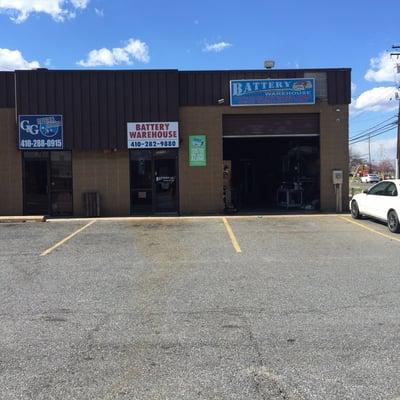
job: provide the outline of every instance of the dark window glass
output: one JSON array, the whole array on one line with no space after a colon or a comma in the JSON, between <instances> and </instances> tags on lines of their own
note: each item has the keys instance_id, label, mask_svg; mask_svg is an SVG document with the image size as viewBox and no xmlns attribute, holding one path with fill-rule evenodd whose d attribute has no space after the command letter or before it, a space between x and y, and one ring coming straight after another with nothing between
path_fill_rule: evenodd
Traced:
<instances>
[{"instance_id":1,"label":"dark window glass","mask_svg":"<svg viewBox=\"0 0 400 400\"><path fill-rule=\"evenodd\" d=\"M177 197L176 184L176 159L165 159L161 158L154 161L155 175L156 208L156 212L167 212L176 210Z\"/></svg>"},{"instance_id":2,"label":"dark window glass","mask_svg":"<svg viewBox=\"0 0 400 400\"><path fill-rule=\"evenodd\" d=\"M24 213L28 215L48 215L49 213L48 206L49 208L48 195L48 160L41 158L34 159L36 158L25 157L26 151L24 154Z\"/></svg>"},{"instance_id":3,"label":"dark window glass","mask_svg":"<svg viewBox=\"0 0 400 400\"><path fill-rule=\"evenodd\" d=\"M131 194L132 208L134 213L152 213L153 195L153 183L152 160L152 156L151 151L143 150L135 150L131 152L130 174L131 172Z\"/></svg>"},{"instance_id":4,"label":"dark window glass","mask_svg":"<svg viewBox=\"0 0 400 400\"><path fill-rule=\"evenodd\" d=\"M67 151L58 151L56 152L50 152L51 180L50 186L51 190L51 209L52 215L72 215L73 211L72 189L72 159L71 152Z\"/></svg>"},{"instance_id":5,"label":"dark window glass","mask_svg":"<svg viewBox=\"0 0 400 400\"><path fill-rule=\"evenodd\" d=\"M172 212L176 212L178 195L177 190L177 149L156 149L151 151L145 150L134 150L130 152L131 200L132 204L131 208L133 213Z\"/></svg>"},{"instance_id":6,"label":"dark window glass","mask_svg":"<svg viewBox=\"0 0 400 400\"><path fill-rule=\"evenodd\" d=\"M23 153L24 165L24 212L27 214L41 214L58 216L62 215L65 216L72 215L73 211L72 190L72 155L70 151L26 151Z\"/></svg>"},{"instance_id":7,"label":"dark window glass","mask_svg":"<svg viewBox=\"0 0 400 400\"><path fill-rule=\"evenodd\" d=\"M395 184L390 182L386 189L385 194L385 195L394 197L398 195L397 189Z\"/></svg>"},{"instance_id":8,"label":"dark window glass","mask_svg":"<svg viewBox=\"0 0 400 400\"><path fill-rule=\"evenodd\" d=\"M386 190L390 182L382 182L374 186L369 190L368 194L371 195L386 195Z\"/></svg>"},{"instance_id":9,"label":"dark window glass","mask_svg":"<svg viewBox=\"0 0 400 400\"><path fill-rule=\"evenodd\" d=\"M45 159L47 160L49 156L49 152L47 151L25 151L23 154L23 156L25 160L32 159L36 159L34 160L41 159Z\"/></svg>"},{"instance_id":10,"label":"dark window glass","mask_svg":"<svg viewBox=\"0 0 400 400\"><path fill-rule=\"evenodd\" d=\"M147 189L152 188L152 164L151 160L141 159L136 159L131 162L131 179L134 189Z\"/></svg>"},{"instance_id":11,"label":"dark window glass","mask_svg":"<svg viewBox=\"0 0 400 400\"><path fill-rule=\"evenodd\" d=\"M131 159L134 160L150 160L152 159L152 155L150 150L135 150L131 151Z\"/></svg>"}]
</instances>

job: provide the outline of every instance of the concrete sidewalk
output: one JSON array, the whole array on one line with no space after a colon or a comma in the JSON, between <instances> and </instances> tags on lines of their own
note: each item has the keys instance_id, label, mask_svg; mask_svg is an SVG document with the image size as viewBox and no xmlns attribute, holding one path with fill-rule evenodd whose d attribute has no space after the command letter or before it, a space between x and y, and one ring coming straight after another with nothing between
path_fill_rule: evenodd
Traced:
<instances>
[{"instance_id":1,"label":"concrete sidewalk","mask_svg":"<svg viewBox=\"0 0 400 400\"><path fill-rule=\"evenodd\" d=\"M46 222L46 217L44 216L0 216L0 223L11 223L30 222Z\"/></svg>"},{"instance_id":2,"label":"concrete sidewalk","mask_svg":"<svg viewBox=\"0 0 400 400\"><path fill-rule=\"evenodd\" d=\"M60 217L48 217L45 222L88 222L92 220L116 222L131 221L140 221L183 220L189 220L198 219L209 220L225 218L232 219L253 219L266 218L270 219L283 218L307 218L330 217L347 216L350 214L346 212L340 214L332 213L318 213L280 214L266 214L262 213L258 214L240 214L229 215L225 214L203 215L181 215L183 216L172 215L130 216L108 217L70 217L66 218Z\"/></svg>"}]
</instances>

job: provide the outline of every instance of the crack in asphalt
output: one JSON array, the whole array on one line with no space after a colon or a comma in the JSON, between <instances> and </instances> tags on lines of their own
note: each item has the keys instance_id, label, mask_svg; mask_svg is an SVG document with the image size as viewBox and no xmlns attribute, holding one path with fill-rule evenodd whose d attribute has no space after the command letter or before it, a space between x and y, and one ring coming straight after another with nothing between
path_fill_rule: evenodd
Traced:
<instances>
[{"instance_id":1,"label":"crack in asphalt","mask_svg":"<svg viewBox=\"0 0 400 400\"><path fill-rule=\"evenodd\" d=\"M300 397L295 397L290 392L290 391L283 382L281 377L269 371L264 360L261 348L251 328L251 323L245 315L246 314L241 314L241 318L243 322L243 326L247 334L248 340L256 355L255 366L254 365L247 369L247 371L252 378L254 387L262 400L300 400Z\"/></svg>"}]
</instances>

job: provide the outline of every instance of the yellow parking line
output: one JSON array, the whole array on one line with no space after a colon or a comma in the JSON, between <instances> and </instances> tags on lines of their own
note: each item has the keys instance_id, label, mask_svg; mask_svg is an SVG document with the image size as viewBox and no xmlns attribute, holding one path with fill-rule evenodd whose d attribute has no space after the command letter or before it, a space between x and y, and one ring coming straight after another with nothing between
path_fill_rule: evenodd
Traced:
<instances>
[{"instance_id":1,"label":"yellow parking line","mask_svg":"<svg viewBox=\"0 0 400 400\"><path fill-rule=\"evenodd\" d=\"M348 222L361 227L364 229L369 231L386 238L392 240L400 242L400 239L383 233L364 225L360 223L345 217L339 217L342 219Z\"/></svg>"},{"instance_id":2,"label":"yellow parking line","mask_svg":"<svg viewBox=\"0 0 400 400\"><path fill-rule=\"evenodd\" d=\"M62 240L46 250L42 253L41 252L40 256L45 256L47 255L60 246L69 240L88 227L92 225L96 222L96 220L92 220L92 221L80 228Z\"/></svg>"},{"instance_id":3,"label":"yellow parking line","mask_svg":"<svg viewBox=\"0 0 400 400\"><path fill-rule=\"evenodd\" d=\"M225 216L222 219L228 234L231 240L233 246L237 253L241 253L241 249L237 240L229 223Z\"/></svg>"}]
</instances>

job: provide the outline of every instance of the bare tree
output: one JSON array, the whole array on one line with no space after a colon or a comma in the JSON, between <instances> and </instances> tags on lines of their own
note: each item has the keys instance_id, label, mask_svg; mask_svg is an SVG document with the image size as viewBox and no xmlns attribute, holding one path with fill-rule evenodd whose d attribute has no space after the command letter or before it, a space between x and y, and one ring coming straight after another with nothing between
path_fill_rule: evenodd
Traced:
<instances>
[{"instance_id":1,"label":"bare tree","mask_svg":"<svg viewBox=\"0 0 400 400\"><path fill-rule=\"evenodd\" d=\"M361 154L357 152L352 149L352 147L350 147L349 152L349 171L353 172L356 167L361 166L367 164L367 160L360 155Z\"/></svg>"},{"instance_id":2,"label":"bare tree","mask_svg":"<svg viewBox=\"0 0 400 400\"><path fill-rule=\"evenodd\" d=\"M377 172L384 175L392 175L394 174L395 166L392 160L386 159L378 162L374 167L374 168L376 171Z\"/></svg>"}]
</instances>

